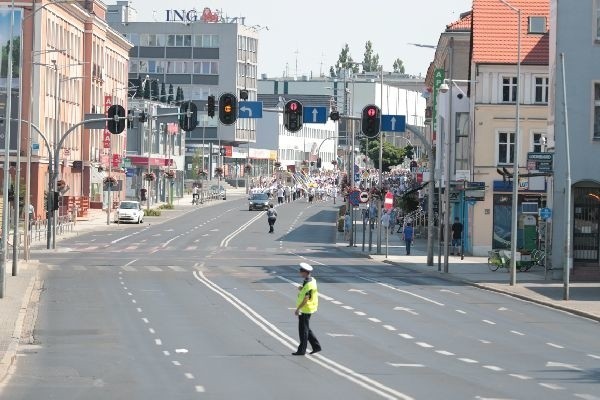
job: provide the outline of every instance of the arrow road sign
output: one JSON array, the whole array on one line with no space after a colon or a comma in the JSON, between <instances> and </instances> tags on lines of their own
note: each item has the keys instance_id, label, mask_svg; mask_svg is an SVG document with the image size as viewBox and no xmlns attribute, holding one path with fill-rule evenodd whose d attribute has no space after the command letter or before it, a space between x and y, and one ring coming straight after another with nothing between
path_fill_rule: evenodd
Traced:
<instances>
[{"instance_id":1,"label":"arrow road sign","mask_svg":"<svg viewBox=\"0 0 600 400\"><path fill-rule=\"evenodd\" d=\"M303 123L314 123L325 124L327 121L327 107L304 106L303 119Z\"/></svg>"},{"instance_id":2,"label":"arrow road sign","mask_svg":"<svg viewBox=\"0 0 600 400\"><path fill-rule=\"evenodd\" d=\"M259 101L239 101L238 104L238 118L262 118L263 108L263 102Z\"/></svg>"},{"instance_id":3,"label":"arrow road sign","mask_svg":"<svg viewBox=\"0 0 600 400\"><path fill-rule=\"evenodd\" d=\"M382 131L391 132L406 132L406 116L402 115L382 115L381 119L382 125Z\"/></svg>"}]
</instances>

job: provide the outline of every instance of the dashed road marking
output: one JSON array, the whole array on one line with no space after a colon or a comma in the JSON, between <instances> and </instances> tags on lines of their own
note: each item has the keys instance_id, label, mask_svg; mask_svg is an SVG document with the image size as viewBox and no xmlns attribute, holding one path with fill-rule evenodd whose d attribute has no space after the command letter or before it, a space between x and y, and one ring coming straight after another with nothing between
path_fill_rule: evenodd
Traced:
<instances>
[{"instance_id":1,"label":"dashed road marking","mask_svg":"<svg viewBox=\"0 0 600 400\"><path fill-rule=\"evenodd\" d=\"M138 308L136 309L138 313L142 313L143 312L142 308Z\"/></svg>"},{"instance_id":2,"label":"dashed road marking","mask_svg":"<svg viewBox=\"0 0 600 400\"><path fill-rule=\"evenodd\" d=\"M194 379L194 375L190 373L185 373L184 375L187 379L192 380Z\"/></svg>"},{"instance_id":3,"label":"dashed road marking","mask_svg":"<svg viewBox=\"0 0 600 400\"><path fill-rule=\"evenodd\" d=\"M553 347L559 349L564 349L564 346L563 346L549 342L546 343L546 344L551 347Z\"/></svg>"},{"instance_id":4,"label":"dashed road marking","mask_svg":"<svg viewBox=\"0 0 600 400\"><path fill-rule=\"evenodd\" d=\"M168 357L169 355L170 357L170 352L165 350L164 352L163 350L163 354Z\"/></svg>"},{"instance_id":5,"label":"dashed road marking","mask_svg":"<svg viewBox=\"0 0 600 400\"><path fill-rule=\"evenodd\" d=\"M466 358L458 358L458 360L459 360L466 363L475 364L479 362L477 361L472 359Z\"/></svg>"},{"instance_id":6,"label":"dashed road marking","mask_svg":"<svg viewBox=\"0 0 600 400\"><path fill-rule=\"evenodd\" d=\"M576 371L582 371L584 370L572 364L569 364L557 362L547 362L546 365L547 368L555 367L558 368L564 368Z\"/></svg>"},{"instance_id":7,"label":"dashed road marking","mask_svg":"<svg viewBox=\"0 0 600 400\"><path fill-rule=\"evenodd\" d=\"M354 310L354 308L350 306L344 305L346 306L343 306L341 307L347 310Z\"/></svg>"},{"instance_id":8,"label":"dashed road marking","mask_svg":"<svg viewBox=\"0 0 600 400\"><path fill-rule=\"evenodd\" d=\"M512 330L510 332L516 335L521 336L525 336L525 334L518 331Z\"/></svg>"},{"instance_id":9,"label":"dashed road marking","mask_svg":"<svg viewBox=\"0 0 600 400\"><path fill-rule=\"evenodd\" d=\"M200 393L204 393L205 392L205 388L203 386L199 385L195 386L195 388L196 392Z\"/></svg>"},{"instance_id":10,"label":"dashed road marking","mask_svg":"<svg viewBox=\"0 0 600 400\"><path fill-rule=\"evenodd\" d=\"M162 343L161 339L155 339L155 343L157 346L161 346L162 344Z\"/></svg>"},{"instance_id":11,"label":"dashed road marking","mask_svg":"<svg viewBox=\"0 0 600 400\"><path fill-rule=\"evenodd\" d=\"M478 340L483 344L491 344L492 342L487 340L481 339Z\"/></svg>"},{"instance_id":12,"label":"dashed road marking","mask_svg":"<svg viewBox=\"0 0 600 400\"><path fill-rule=\"evenodd\" d=\"M574 398L575 397L585 400L600 400L600 397L598 397L588 394L574 394Z\"/></svg>"},{"instance_id":13,"label":"dashed road marking","mask_svg":"<svg viewBox=\"0 0 600 400\"><path fill-rule=\"evenodd\" d=\"M151 334L155 334L156 333L154 329L152 328L150 328L148 329Z\"/></svg>"},{"instance_id":14,"label":"dashed road marking","mask_svg":"<svg viewBox=\"0 0 600 400\"><path fill-rule=\"evenodd\" d=\"M445 289L440 289L440 292L449 293L456 295L460 295L460 293L452 291L453 290Z\"/></svg>"},{"instance_id":15,"label":"dashed road marking","mask_svg":"<svg viewBox=\"0 0 600 400\"><path fill-rule=\"evenodd\" d=\"M174 360L173 359L172 364L176 366L181 366L181 363L179 361Z\"/></svg>"},{"instance_id":16,"label":"dashed road marking","mask_svg":"<svg viewBox=\"0 0 600 400\"><path fill-rule=\"evenodd\" d=\"M397 335L405 339L414 339L414 337L409 334L404 333L400 333Z\"/></svg>"},{"instance_id":17,"label":"dashed road marking","mask_svg":"<svg viewBox=\"0 0 600 400\"><path fill-rule=\"evenodd\" d=\"M490 325L496 325L496 323L492 321L484 319L484 320L481 321L483 322Z\"/></svg>"},{"instance_id":18,"label":"dashed road marking","mask_svg":"<svg viewBox=\"0 0 600 400\"><path fill-rule=\"evenodd\" d=\"M148 324L149 322L149 320L148 319L144 317L145 318L141 318L144 323Z\"/></svg>"},{"instance_id":19,"label":"dashed road marking","mask_svg":"<svg viewBox=\"0 0 600 400\"><path fill-rule=\"evenodd\" d=\"M376 318L372 317L367 319L370 321L376 323L381 323L381 320L380 320Z\"/></svg>"},{"instance_id":20,"label":"dashed road marking","mask_svg":"<svg viewBox=\"0 0 600 400\"><path fill-rule=\"evenodd\" d=\"M454 356L455 354L451 352L443 350L436 350L436 353L447 356Z\"/></svg>"},{"instance_id":21,"label":"dashed road marking","mask_svg":"<svg viewBox=\"0 0 600 400\"><path fill-rule=\"evenodd\" d=\"M364 277L360 277L358 278L369 282L375 283L383 287L412 296L439 306L445 306L445 304L439 302L423 296L404 290L398 288L391 285L368 278Z\"/></svg>"},{"instance_id":22,"label":"dashed road marking","mask_svg":"<svg viewBox=\"0 0 600 400\"><path fill-rule=\"evenodd\" d=\"M509 374L509 376L522 380L530 380L534 378L525 375L517 374Z\"/></svg>"},{"instance_id":23,"label":"dashed road marking","mask_svg":"<svg viewBox=\"0 0 600 400\"><path fill-rule=\"evenodd\" d=\"M435 347L425 342L416 342L415 344L421 347L426 348L432 348Z\"/></svg>"},{"instance_id":24,"label":"dashed road marking","mask_svg":"<svg viewBox=\"0 0 600 400\"><path fill-rule=\"evenodd\" d=\"M462 310L456 309L458 310L454 310L457 312L461 314L466 314L468 313Z\"/></svg>"},{"instance_id":25,"label":"dashed road marking","mask_svg":"<svg viewBox=\"0 0 600 400\"><path fill-rule=\"evenodd\" d=\"M587 354L587 356L595 359L600 359L600 356L592 354Z\"/></svg>"},{"instance_id":26,"label":"dashed road marking","mask_svg":"<svg viewBox=\"0 0 600 400\"><path fill-rule=\"evenodd\" d=\"M387 364L393 367L400 367L419 368L424 368L425 366L426 365L420 364L408 364L396 363L392 363L388 362Z\"/></svg>"},{"instance_id":27,"label":"dashed road marking","mask_svg":"<svg viewBox=\"0 0 600 400\"><path fill-rule=\"evenodd\" d=\"M500 372L504 371L504 369L496 366L490 365L486 365L482 367L493 371Z\"/></svg>"},{"instance_id":28,"label":"dashed road marking","mask_svg":"<svg viewBox=\"0 0 600 400\"><path fill-rule=\"evenodd\" d=\"M354 313L359 316L366 316L366 313L359 311L355 311Z\"/></svg>"},{"instance_id":29,"label":"dashed road marking","mask_svg":"<svg viewBox=\"0 0 600 400\"><path fill-rule=\"evenodd\" d=\"M554 384L540 382L539 385L545 388L553 390L565 390L565 388L561 386Z\"/></svg>"},{"instance_id":30,"label":"dashed road marking","mask_svg":"<svg viewBox=\"0 0 600 400\"><path fill-rule=\"evenodd\" d=\"M398 330L394 327L390 325L383 325L384 328L390 331L395 331Z\"/></svg>"},{"instance_id":31,"label":"dashed road marking","mask_svg":"<svg viewBox=\"0 0 600 400\"><path fill-rule=\"evenodd\" d=\"M181 348L183 349L177 349L176 348L175 353L180 354L185 354L189 352L187 351L189 350L185 349Z\"/></svg>"}]
</instances>

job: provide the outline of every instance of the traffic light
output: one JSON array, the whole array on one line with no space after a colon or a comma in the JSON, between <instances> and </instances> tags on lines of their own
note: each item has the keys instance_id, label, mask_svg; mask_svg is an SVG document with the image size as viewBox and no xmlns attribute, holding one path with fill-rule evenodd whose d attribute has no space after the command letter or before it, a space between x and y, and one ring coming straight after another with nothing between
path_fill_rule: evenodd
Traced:
<instances>
[{"instance_id":1,"label":"traffic light","mask_svg":"<svg viewBox=\"0 0 600 400\"><path fill-rule=\"evenodd\" d=\"M144 123L147 122L148 118L148 116L146 112L144 111L142 111L139 113L138 120L140 123Z\"/></svg>"},{"instance_id":2,"label":"traffic light","mask_svg":"<svg viewBox=\"0 0 600 400\"><path fill-rule=\"evenodd\" d=\"M286 129L291 132L296 132L302 129L303 123L303 108L302 103L296 100L290 100L285 104L284 109L284 124Z\"/></svg>"},{"instance_id":3,"label":"traffic light","mask_svg":"<svg viewBox=\"0 0 600 400\"><path fill-rule=\"evenodd\" d=\"M380 131L380 109L375 105L366 105L362 111L361 130L364 135L369 138L374 138L378 136Z\"/></svg>"},{"instance_id":4,"label":"traffic light","mask_svg":"<svg viewBox=\"0 0 600 400\"><path fill-rule=\"evenodd\" d=\"M322 160L319 156L319 158L317 158L316 166L317 168L321 168L322 166Z\"/></svg>"},{"instance_id":5,"label":"traffic light","mask_svg":"<svg viewBox=\"0 0 600 400\"><path fill-rule=\"evenodd\" d=\"M331 112L329 117L330 117L331 120L334 121L334 122L339 120L340 118L340 114L339 112L334 110L334 111Z\"/></svg>"},{"instance_id":6,"label":"traffic light","mask_svg":"<svg viewBox=\"0 0 600 400\"><path fill-rule=\"evenodd\" d=\"M179 124L182 130L189 132L194 130L198 124L197 112L197 108L196 104L190 101L188 101L181 104L180 109Z\"/></svg>"},{"instance_id":7,"label":"traffic light","mask_svg":"<svg viewBox=\"0 0 600 400\"><path fill-rule=\"evenodd\" d=\"M237 119L237 98L234 94L230 93L225 93L220 96L219 103L219 119L222 124L226 125L230 125L234 124Z\"/></svg>"},{"instance_id":8,"label":"traffic light","mask_svg":"<svg viewBox=\"0 0 600 400\"><path fill-rule=\"evenodd\" d=\"M136 127L136 123L135 125L136 119L136 111L134 110L127 110L127 119L126 123L127 129L130 129Z\"/></svg>"},{"instance_id":9,"label":"traffic light","mask_svg":"<svg viewBox=\"0 0 600 400\"><path fill-rule=\"evenodd\" d=\"M52 205L51 210L55 211L59 209L60 193L61 192L55 191L51 193L53 193L52 201Z\"/></svg>"},{"instance_id":10,"label":"traffic light","mask_svg":"<svg viewBox=\"0 0 600 400\"><path fill-rule=\"evenodd\" d=\"M122 106L118 105L112 105L108 110L107 114L107 118L110 118L107 122L107 129L113 134L119 134L123 132L125 128L126 124L126 117L125 110Z\"/></svg>"},{"instance_id":11,"label":"traffic light","mask_svg":"<svg viewBox=\"0 0 600 400\"><path fill-rule=\"evenodd\" d=\"M243 89L241 90L240 91L240 99L246 101L244 100L248 100L249 96L249 93L247 89Z\"/></svg>"},{"instance_id":12,"label":"traffic light","mask_svg":"<svg viewBox=\"0 0 600 400\"><path fill-rule=\"evenodd\" d=\"M209 97L208 95L207 110L208 116L212 118L215 116L215 97L214 95L210 95Z\"/></svg>"}]
</instances>

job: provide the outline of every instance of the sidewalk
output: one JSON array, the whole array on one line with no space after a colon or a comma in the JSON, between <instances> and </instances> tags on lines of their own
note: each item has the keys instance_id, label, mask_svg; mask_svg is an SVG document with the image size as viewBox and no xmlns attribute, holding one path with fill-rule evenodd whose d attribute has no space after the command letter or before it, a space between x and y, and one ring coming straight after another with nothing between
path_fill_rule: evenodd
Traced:
<instances>
[{"instance_id":1,"label":"sidewalk","mask_svg":"<svg viewBox=\"0 0 600 400\"><path fill-rule=\"evenodd\" d=\"M544 269L537 267L525 272L517 272L516 285L510 287L508 270L500 269L494 272L488 268L486 257L466 257L461 261L459 256L449 256L449 274L437 270L443 270L443 256L438 268L438 246L434 246L434 266L427 266L426 238L419 238L413 244L410 257L406 255L404 243L401 239L401 234L395 233L389 236L388 258L386 258L385 234L382 235L382 242L381 255L376 255L377 230L373 230L373 241L372 252L368 252L368 230L367 228L365 251L362 251L362 225L357 225L358 230L356 247L349 247L348 242L344 240L343 233L337 232L336 244L340 250L362 256L369 257L374 260L394 265L399 265L412 270L422 272L451 281L458 282L501 293L592 319L600 322L600 282L570 283L570 301L563 301L563 285L561 281L552 281L550 272L547 281L544 277Z\"/></svg>"}]
</instances>

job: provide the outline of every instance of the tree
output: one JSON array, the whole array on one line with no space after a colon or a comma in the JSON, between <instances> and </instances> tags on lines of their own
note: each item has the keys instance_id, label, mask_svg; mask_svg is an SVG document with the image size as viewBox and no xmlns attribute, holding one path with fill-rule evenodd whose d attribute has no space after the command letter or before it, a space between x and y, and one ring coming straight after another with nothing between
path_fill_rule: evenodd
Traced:
<instances>
[{"instance_id":1,"label":"tree","mask_svg":"<svg viewBox=\"0 0 600 400\"><path fill-rule=\"evenodd\" d=\"M167 98L166 91L165 83L164 80L161 84L161 89L160 94L161 92L160 100L162 103L166 103L167 102Z\"/></svg>"},{"instance_id":2,"label":"tree","mask_svg":"<svg viewBox=\"0 0 600 400\"><path fill-rule=\"evenodd\" d=\"M388 142L384 141L383 144L383 152L382 167L383 171L389 171L393 167L403 163L407 153L406 148L397 147ZM368 155L368 156L373 162L375 166L379 166L379 155L380 139L382 135L377 138L368 140L368 148L366 147L367 143L367 140L363 139L360 144L361 152Z\"/></svg>"},{"instance_id":3,"label":"tree","mask_svg":"<svg viewBox=\"0 0 600 400\"><path fill-rule=\"evenodd\" d=\"M359 69L357 64L355 64L353 59L350 53L349 45L346 43L342 49L339 56L334 69L333 65L330 69L330 74L333 76L338 76L342 70L347 69L351 70L353 73L357 73Z\"/></svg>"},{"instance_id":4,"label":"tree","mask_svg":"<svg viewBox=\"0 0 600 400\"><path fill-rule=\"evenodd\" d=\"M404 74L405 72L405 68L403 62L400 58L398 58L394 61L393 66L393 72L395 73L399 73Z\"/></svg>"},{"instance_id":5,"label":"tree","mask_svg":"<svg viewBox=\"0 0 600 400\"><path fill-rule=\"evenodd\" d=\"M365 49L363 61L363 70L366 72L373 72L379 70L379 54L373 54L372 42L370 40L365 43Z\"/></svg>"},{"instance_id":6,"label":"tree","mask_svg":"<svg viewBox=\"0 0 600 400\"><path fill-rule=\"evenodd\" d=\"M146 80L145 80L143 84L143 98L146 99L150 99L151 89L151 85L150 81Z\"/></svg>"},{"instance_id":7,"label":"tree","mask_svg":"<svg viewBox=\"0 0 600 400\"><path fill-rule=\"evenodd\" d=\"M175 100L174 97L173 85L171 83L169 86L167 102L170 103L171 103Z\"/></svg>"},{"instance_id":8,"label":"tree","mask_svg":"<svg viewBox=\"0 0 600 400\"><path fill-rule=\"evenodd\" d=\"M159 99L159 84L158 80L152 80L151 87L151 100L155 100L158 101Z\"/></svg>"}]
</instances>

